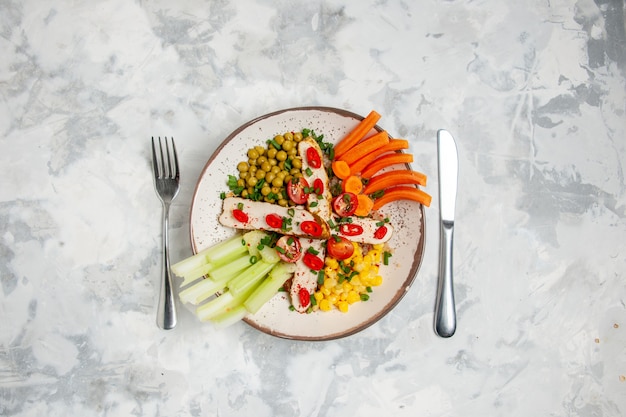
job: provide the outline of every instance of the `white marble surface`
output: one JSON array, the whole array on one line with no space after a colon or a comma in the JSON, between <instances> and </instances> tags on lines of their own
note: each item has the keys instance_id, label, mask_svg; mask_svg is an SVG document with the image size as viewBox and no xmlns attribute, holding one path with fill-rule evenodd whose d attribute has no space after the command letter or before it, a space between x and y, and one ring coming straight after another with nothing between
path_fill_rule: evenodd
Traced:
<instances>
[{"instance_id":1,"label":"white marble surface","mask_svg":"<svg viewBox=\"0 0 626 417\"><path fill-rule=\"evenodd\" d=\"M626 43L623 0L537 1L251 1L63 1L9 0L0 2L0 352L0 416L619 416L626 415L626 186L623 167L626 160ZM242 123L272 110L305 105L341 107L364 115L373 108L384 114L382 124L393 136L409 138L418 168L430 175L434 204L427 212L427 248L416 283L398 307L375 326L347 339L317 343L290 341L266 336L243 323L219 332L182 310L178 328L166 333L155 328L155 310L160 264L160 206L152 186L148 138L153 135L175 136L183 169L182 190L172 209L173 261L190 255L188 220L191 195L200 170L223 138ZM438 253L435 131L446 127L456 136L460 154L460 184L455 248L458 331L451 339L439 339L432 331Z\"/></svg>"}]
</instances>

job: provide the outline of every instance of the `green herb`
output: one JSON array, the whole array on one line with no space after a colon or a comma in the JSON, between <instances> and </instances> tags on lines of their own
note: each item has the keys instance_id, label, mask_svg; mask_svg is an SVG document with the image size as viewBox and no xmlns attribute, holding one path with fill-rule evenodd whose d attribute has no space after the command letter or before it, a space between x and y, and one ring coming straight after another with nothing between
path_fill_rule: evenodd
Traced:
<instances>
[{"instance_id":1,"label":"green herb","mask_svg":"<svg viewBox=\"0 0 626 417\"><path fill-rule=\"evenodd\" d=\"M392 255L390 252L386 251L383 254L383 263L384 265L388 265L389 259Z\"/></svg>"},{"instance_id":2,"label":"green herb","mask_svg":"<svg viewBox=\"0 0 626 417\"><path fill-rule=\"evenodd\" d=\"M368 296L370 295L366 294L362 293L364 294L360 294L360 297L362 301L368 301L370 297Z\"/></svg>"},{"instance_id":3,"label":"green herb","mask_svg":"<svg viewBox=\"0 0 626 417\"><path fill-rule=\"evenodd\" d=\"M312 254L314 255L318 255L319 253L320 252L316 250L312 247L309 247L307 250L307 252Z\"/></svg>"},{"instance_id":4,"label":"green herb","mask_svg":"<svg viewBox=\"0 0 626 417\"><path fill-rule=\"evenodd\" d=\"M385 191L384 190L380 190L371 194L371 197L374 199L380 198L384 195Z\"/></svg>"},{"instance_id":5,"label":"green herb","mask_svg":"<svg viewBox=\"0 0 626 417\"><path fill-rule=\"evenodd\" d=\"M308 166L305 171L305 173L307 176L311 176L313 173L312 171Z\"/></svg>"},{"instance_id":6,"label":"green herb","mask_svg":"<svg viewBox=\"0 0 626 417\"><path fill-rule=\"evenodd\" d=\"M250 259L250 264L254 264L253 265L257 263L258 259L256 256L251 256Z\"/></svg>"}]
</instances>

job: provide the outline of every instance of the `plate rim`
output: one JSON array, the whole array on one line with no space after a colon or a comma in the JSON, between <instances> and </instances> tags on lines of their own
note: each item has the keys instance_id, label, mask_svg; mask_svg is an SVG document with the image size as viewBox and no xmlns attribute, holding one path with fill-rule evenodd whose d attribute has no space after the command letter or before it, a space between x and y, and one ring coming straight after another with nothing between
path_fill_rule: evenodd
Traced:
<instances>
[{"instance_id":1,"label":"plate rim","mask_svg":"<svg viewBox=\"0 0 626 417\"><path fill-rule=\"evenodd\" d=\"M393 310L406 295L412 286L422 265L425 250L426 232L426 226L424 205L420 204L419 208L420 216L420 236L418 244L413 255L413 261L407 277L391 300L382 308L363 322L342 331L322 336L314 336L294 335L275 330L268 326L261 325L246 317L242 320L248 325L261 333L287 340L308 341L330 341L347 337L363 331L379 321ZM231 141L242 131L259 122L284 113L303 111L317 111L331 113L346 117L352 118L358 121L363 120L363 116L349 110L328 106L299 106L278 110L258 116L239 126L224 138L213 152L198 175L192 196L189 212L189 237L193 254L198 252L197 246L194 240L194 233L192 219L200 183L213 162L224 148ZM373 128L379 131L384 130L376 124ZM405 166L410 169L408 162Z\"/></svg>"}]
</instances>

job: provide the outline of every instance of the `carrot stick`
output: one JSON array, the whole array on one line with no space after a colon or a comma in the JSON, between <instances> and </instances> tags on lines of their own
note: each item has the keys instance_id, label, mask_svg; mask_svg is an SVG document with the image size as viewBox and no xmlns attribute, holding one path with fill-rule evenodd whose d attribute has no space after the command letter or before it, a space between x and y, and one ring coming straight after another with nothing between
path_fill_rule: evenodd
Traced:
<instances>
[{"instance_id":1,"label":"carrot stick","mask_svg":"<svg viewBox=\"0 0 626 417\"><path fill-rule=\"evenodd\" d=\"M358 123L356 127L347 134L340 142L335 145L334 150L336 159L340 157L344 154L365 137L365 136L376 124L381 117L382 116L373 109L363 120Z\"/></svg>"},{"instance_id":2,"label":"carrot stick","mask_svg":"<svg viewBox=\"0 0 626 417\"><path fill-rule=\"evenodd\" d=\"M379 156L385 153L404 149L408 149L409 145L407 140L401 139L390 139L389 143L370 153L360 159L350 166L351 174L356 174L360 172L368 165Z\"/></svg>"},{"instance_id":3,"label":"carrot stick","mask_svg":"<svg viewBox=\"0 0 626 417\"><path fill-rule=\"evenodd\" d=\"M363 191L364 194L369 194L397 185L418 184L426 187L427 177L425 174L415 171L406 169L404 170L393 170L371 177L367 185Z\"/></svg>"},{"instance_id":4,"label":"carrot stick","mask_svg":"<svg viewBox=\"0 0 626 417\"><path fill-rule=\"evenodd\" d=\"M357 194L358 203L357 208L355 212L355 215L364 217L369 215L373 207L374 201L368 196L364 194Z\"/></svg>"},{"instance_id":5,"label":"carrot stick","mask_svg":"<svg viewBox=\"0 0 626 417\"><path fill-rule=\"evenodd\" d=\"M344 179L348 178L350 175L350 168L348 164L343 161L339 160L334 160L331 165L333 172L337 177L343 180Z\"/></svg>"},{"instance_id":6,"label":"carrot stick","mask_svg":"<svg viewBox=\"0 0 626 417\"><path fill-rule=\"evenodd\" d=\"M363 189L363 184L361 180L358 176L351 175L342 181L342 187L344 192L350 192L359 195Z\"/></svg>"},{"instance_id":7,"label":"carrot stick","mask_svg":"<svg viewBox=\"0 0 626 417\"><path fill-rule=\"evenodd\" d=\"M368 179L381 170L386 167L397 164L413 162L413 155L405 153L390 153L392 154L383 155L376 159L365 168L361 173L361 177Z\"/></svg>"},{"instance_id":8,"label":"carrot stick","mask_svg":"<svg viewBox=\"0 0 626 417\"><path fill-rule=\"evenodd\" d=\"M410 200L418 202L429 208L432 198L430 195L419 189L412 186L396 186L398 187L393 187L386 190L383 196L375 200L372 209L377 210L381 207L393 201L402 200Z\"/></svg>"},{"instance_id":9,"label":"carrot stick","mask_svg":"<svg viewBox=\"0 0 626 417\"><path fill-rule=\"evenodd\" d=\"M349 152L346 152L340 159L351 165L359 159L377 149L389 143L389 137L387 132L381 131L371 136L352 147Z\"/></svg>"}]
</instances>

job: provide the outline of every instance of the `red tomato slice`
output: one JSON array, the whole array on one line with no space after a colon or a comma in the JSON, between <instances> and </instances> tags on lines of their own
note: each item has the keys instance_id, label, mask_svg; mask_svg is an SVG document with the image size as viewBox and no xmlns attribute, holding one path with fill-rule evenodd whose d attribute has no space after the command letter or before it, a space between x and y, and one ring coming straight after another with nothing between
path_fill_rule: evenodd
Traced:
<instances>
[{"instance_id":1,"label":"red tomato slice","mask_svg":"<svg viewBox=\"0 0 626 417\"><path fill-rule=\"evenodd\" d=\"M300 288L299 292L298 293L300 304L304 307L308 306L310 302L310 293L304 288Z\"/></svg>"},{"instance_id":2,"label":"red tomato slice","mask_svg":"<svg viewBox=\"0 0 626 417\"><path fill-rule=\"evenodd\" d=\"M306 152L307 161L309 165L313 168L320 168L322 164L321 163L321 159L319 154L315 148L311 147L309 147Z\"/></svg>"},{"instance_id":3,"label":"red tomato slice","mask_svg":"<svg viewBox=\"0 0 626 417\"><path fill-rule=\"evenodd\" d=\"M344 223L339 226L339 230L342 235L349 236L357 236L362 234L363 232L363 227L359 225L348 223Z\"/></svg>"},{"instance_id":4,"label":"red tomato slice","mask_svg":"<svg viewBox=\"0 0 626 417\"><path fill-rule=\"evenodd\" d=\"M243 211L239 209L233 209L232 213L236 220L240 222L244 223L248 222L249 219L247 214Z\"/></svg>"},{"instance_id":5,"label":"red tomato slice","mask_svg":"<svg viewBox=\"0 0 626 417\"><path fill-rule=\"evenodd\" d=\"M344 260L352 256L354 252L354 247L352 243L347 239L343 237L339 236L332 236L327 242L327 249L330 256L338 260Z\"/></svg>"},{"instance_id":6,"label":"red tomato slice","mask_svg":"<svg viewBox=\"0 0 626 417\"><path fill-rule=\"evenodd\" d=\"M308 195L305 190L309 189L309 185L304 177L290 179L287 184L287 192L289 197L294 203L298 204L302 204L306 203Z\"/></svg>"},{"instance_id":7,"label":"red tomato slice","mask_svg":"<svg viewBox=\"0 0 626 417\"><path fill-rule=\"evenodd\" d=\"M307 251L307 252L304 253L303 260L306 266L313 270L318 271L322 269L324 265L324 261L317 256Z\"/></svg>"},{"instance_id":8,"label":"red tomato slice","mask_svg":"<svg viewBox=\"0 0 626 417\"><path fill-rule=\"evenodd\" d=\"M387 227L385 226L380 226L374 233L374 237L377 239L382 239L387 233Z\"/></svg>"},{"instance_id":9,"label":"red tomato slice","mask_svg":"<svg viewBox=\"0 0 626 417\"><path fill-rule=\"evenodd\" d=\"M313 185L313 189L316 194L320 195L324 193L324 183L320 178L316 178L318 179L315 179Z\"/></svg>"},{"instance_id":10,"label":"red tomato slice","mask_svg":"<svg viewBox=\"0 0 626 417\"><path fill-rule=\"evenodd\" d=\"M273 213L266 215L265 220L269 227L276 228L280 229L282 227L283 221L282 217L277 214Z\"/></svg>"},{"instance_id":11,"label":"red tomato slice","mask_svg":"<svg viewBox=\"0 0 626 417\"><path fill-rule=\"evenodd\" d=\"M301 230L306 234L311 236L316 237L320 236L322 233L322 228L317 222L313 221L303 221L300 226Z\"/></svg>"},{"instance_id":12,"label":"red tomato slice","mask_svg":"<svg viewBox=\"0 0 626 417\"><path fill-rule=\"evenodd\" d=\"M333 208L336 214L342 217L352 216L356 210L358 206L358 200L357 196L353 193L349 192L344 192L336 197L333 201Z\"/></svg>"},{"instance_id":13,"label":"red tomato slice","mask_svg":"<svg viewBox=\"0 0 626 417\"><path fill-rule=\"evenodd\" d=\"M291 236L283 236L276 242L276 249L280 258L285 262L292 263L297 261L302 256L301 245L299 239L295 237Z\"/></svg>"}]
</instances>

